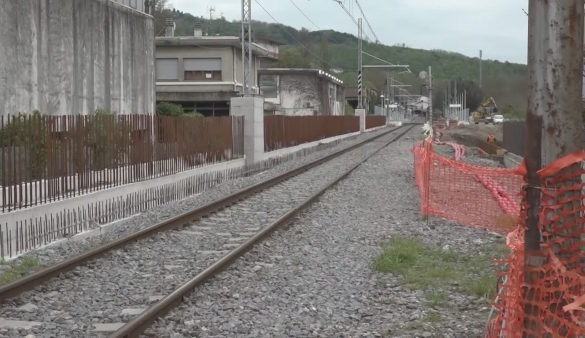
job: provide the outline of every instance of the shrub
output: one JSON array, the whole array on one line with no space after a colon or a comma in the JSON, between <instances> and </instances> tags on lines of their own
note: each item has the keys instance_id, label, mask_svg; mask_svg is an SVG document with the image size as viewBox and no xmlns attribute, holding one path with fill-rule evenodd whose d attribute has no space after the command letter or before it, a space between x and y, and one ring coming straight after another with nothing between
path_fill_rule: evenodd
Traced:
<instances>
[{"instance_id":1,"label":"shrub","mask_svg":"<svg viewBox=\"0 0 585 338\"><path fill-rule=\"evenodd\" d=\"M185 114L183 107L179 105L173 103L167 102L160 102L157 104L156 111L157 115L170 116L180 116Z\"/></svg>"}]
</instances>

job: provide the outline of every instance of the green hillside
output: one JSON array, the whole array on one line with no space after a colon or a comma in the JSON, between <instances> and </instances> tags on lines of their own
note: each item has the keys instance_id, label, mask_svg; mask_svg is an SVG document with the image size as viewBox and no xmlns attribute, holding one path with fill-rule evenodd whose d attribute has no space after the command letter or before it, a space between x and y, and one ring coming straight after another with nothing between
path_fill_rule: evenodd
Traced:
<instances>
[{"instance_id":1,"label":"green hillside","mask_svg":"<svg viewBox=\"0 0 585 338\"><path fill-rule=\"evenodd\" d=\"M356 86L357 50L357 38L350 34L327 30L310 32L304 29L298 30L289 26L260 22L253 22L254 38L275 40L282 43L280 51L280 67L312 67L342 72L335 75L344 80L346 86ZM444 95L444 90L449 80L459 80L473 86L477 84L479 77L479 59L465 56L461 54L440 50L428 50L411 48L404 46L390 46L364 42L364 51L396 64L408 64L413 74L397 74L395 78L412 86L410 92L419 95L421 82L416 74L432 65L435 82L435 101L440 108ZM483 90L479 96L488 97L493 96L502 110L508 115L523 116L526 109L528 88L526 65L490 60L483 60ZM231 22L224 19L209 20L178 11L173 9L170 13L177 24L176 35L191 35L196 21L201 22L205 35L228 35L239 36L241 24L235 21ZM385 84L385 71L369 69L364 72L364 79L368 86L382 89ZM378 60L364 55L364 64L382 64ZM471 106L478 104L478 99L470 102Z\"/></svg>"}]
</instances>

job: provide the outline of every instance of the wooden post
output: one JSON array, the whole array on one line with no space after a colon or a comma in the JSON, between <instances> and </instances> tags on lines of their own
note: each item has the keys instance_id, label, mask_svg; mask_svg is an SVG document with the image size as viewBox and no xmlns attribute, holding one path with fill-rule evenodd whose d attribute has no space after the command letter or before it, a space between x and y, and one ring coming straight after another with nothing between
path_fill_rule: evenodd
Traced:
<instances>
[{"instance_id":1,"label":"wooden post","mask_svg":"<svg viewBox=\"0 0 585 338\"><path fill-rule=\"evenodd\" d=\"M536 297L530 288L539 276L532 269L545 263L545 258L541 250L543 240L539 225L539 215L542 192L540 179L537 171L561 157L582 149L583 133L582 113L583 109L581 98L583 67L583 0L565 0L561 1L529 0L528 68L530 81L530 93L527 114L527 147L526 152L527 186L525 202L527 206L525 244L525 281L528 287L524 300L529 304ZM527 316L524 322L524 329L529 332L540 332L542 324L535 321L535 316ZM526 314L534 314L535 310L529 305L525 306ZM543 241L551 241L550 237ZM566 182L571 185L576 182Z\"/></svg>"}]
</instances>

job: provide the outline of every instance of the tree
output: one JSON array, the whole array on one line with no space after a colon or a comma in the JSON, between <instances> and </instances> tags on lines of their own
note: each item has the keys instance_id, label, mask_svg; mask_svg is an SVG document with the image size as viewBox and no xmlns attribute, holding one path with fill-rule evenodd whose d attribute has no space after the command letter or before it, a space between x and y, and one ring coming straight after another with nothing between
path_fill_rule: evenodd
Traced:
<instances>
[{"instance_id":1,"label":"tree","mask_svg":"<svg viewBox=\"0 0 585 338\"><path fill-rule=\"evenodd\" d=\"M146 11L152 15L154 19L154 28L155 36L163 36L165 33L166 23L166 19L172 17L170 7L167 0L145 0L145 7Z\"/></svg>"},{"instance_id":2,"label":"tree","mask_svg":"<svg viewBox=\"0 0 585 338\"><path fill-rule=\"evenodd\" d=\"M167 102L159 102L156 107L156 111L157 115L170 116L179 116L184 115L184 111L182 106L173 103Z\"/></svg>"},{"instance_id":3,"label":"tree","mask_svg":"<svg viewBox=\"0 0 585 338\"><path fill-rule=\"evenodd\" d=\"M331 65L330 67L331 61L330 63L329 47L328 38L326 34L323 34L321 38L321 53L320 68L325 71L328 72L330 71Z\"/></svg>"},{"instance_id":4,"label":"tree","mask_svg":"<svg viewBox=\"0 0 585 338\"><path fill-rule=\"evenodd\" d=\"M282 50L279 56L278 67L285 68L310 68L311 64L309 60L305 58L295 49L287 49L283 51Z\"/></svg>"}]
</instances>

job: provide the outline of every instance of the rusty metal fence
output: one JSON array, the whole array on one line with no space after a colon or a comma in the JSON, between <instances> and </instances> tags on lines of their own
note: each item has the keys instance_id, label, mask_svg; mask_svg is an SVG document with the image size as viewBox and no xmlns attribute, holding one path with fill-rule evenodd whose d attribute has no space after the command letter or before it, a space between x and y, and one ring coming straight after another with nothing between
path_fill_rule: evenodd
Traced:
<instances>
[{"instance_id":1,"label":"rusty metal fence","mask_svg":"<svg viewBox=\"0 0 585 338\"><path fill-rule=\"evenodd\" d=\"M526 141L526 121L505 121L503 125L503 148L513 153L524 157L525 153Z\"/></svg>"},{"instance_id":2,"label":"rusty metal fence","mask_svg":"<svg viewBox=\"0 0 585 338\"><path fill-rule=\"evenodd\" d=\"M384 126L386 123L386 118L385 116L373 115L367 115L366 118L366 129L369 129L377 127Z\"/></svg>"},{"instance_id":3,"label":"rusty metal fence","mask_svg":"<svg viewBox=\"0 0 585 338\"><path fill-rule=\"evenodd\" d=\"M293 146L326 138L359 131L359 117L349 116L296 116L270 115L264 117L264 127L265 151L270 151Z\"/></svg>"},{"instance_id":4,"label":"rusty metal fence","mask_svg":"<svg viewBox=\"0 0 585 338\"><path fill-rule=\"evenodd\" d=\"M243 155L243 117L194 118L188 117L167 117L144 115L116 115L108 114L60 116L34 115L0 116L0 203L2 212L18 209L84 194L90 192L179 172L207 163L233 159Z\"/></svg>"}]
</instances>

